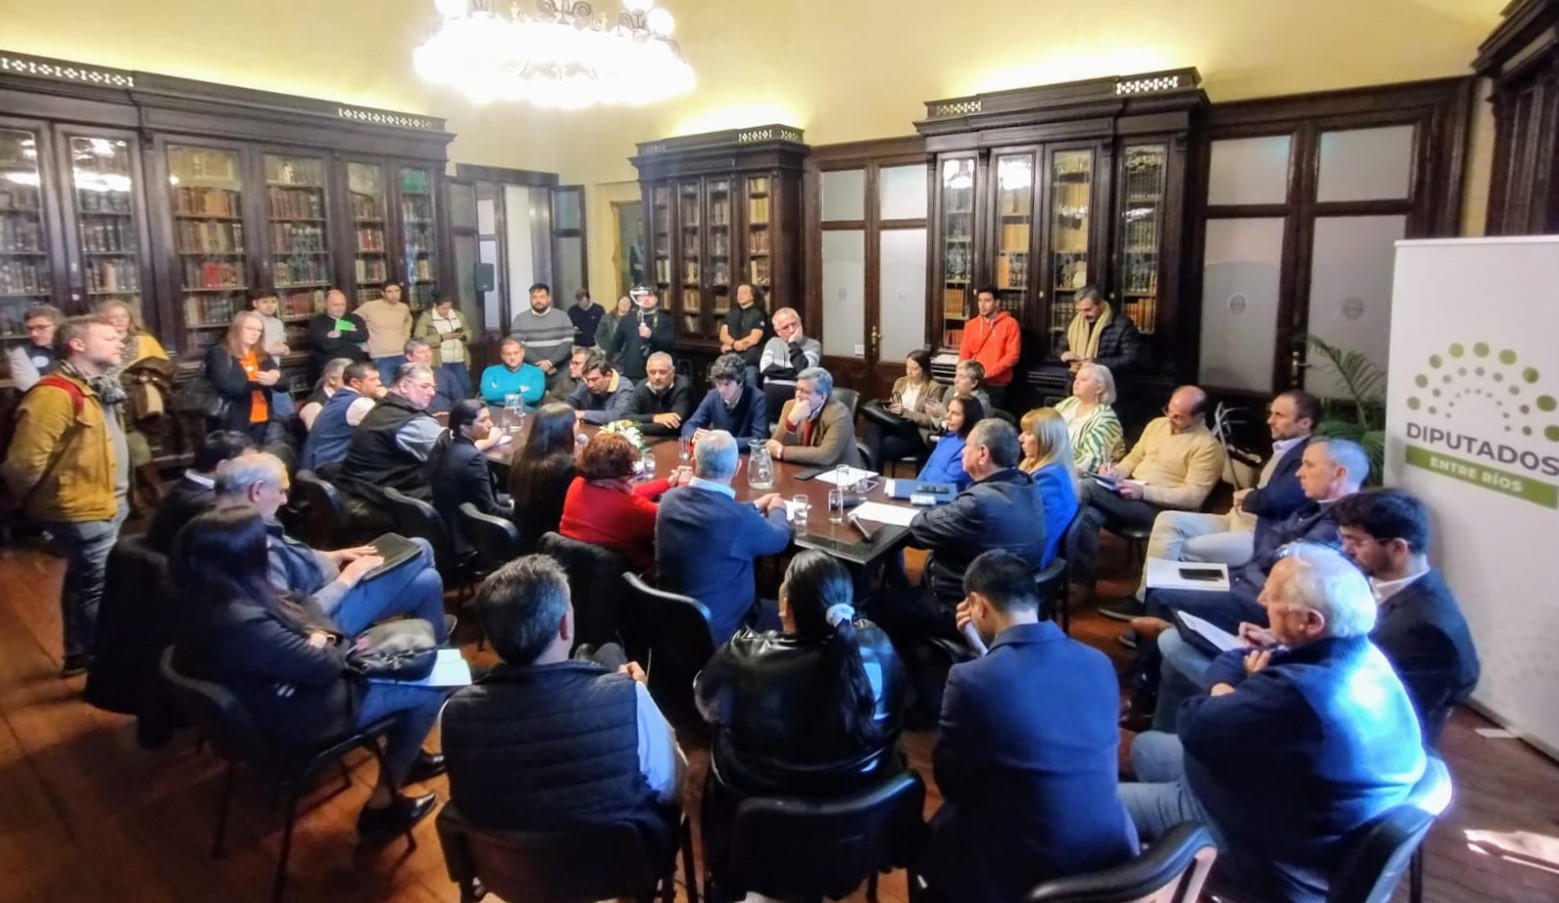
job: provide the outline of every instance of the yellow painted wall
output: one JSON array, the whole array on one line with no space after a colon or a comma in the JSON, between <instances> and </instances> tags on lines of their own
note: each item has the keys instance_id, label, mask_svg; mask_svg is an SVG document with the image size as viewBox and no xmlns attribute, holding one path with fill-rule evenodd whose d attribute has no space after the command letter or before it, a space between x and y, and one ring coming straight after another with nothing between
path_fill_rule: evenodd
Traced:
<instances>
[{"instance_id":1,"label":"yellow painted wall","mask_svg":"<svg viewBox=\"0 0 1559 903\"><path fill-rule=\"evenodd\" d=\"M1483 236L1486 231L1487 205L1490 191L1495 139L1495 123L1492 106L1487 100L1492 88L1489 80L1480 80L1477 87L1471 138L1469 145L1463 201L1462 234L1470 237Z\"/></svg>"},{"instance_id":2,"label":"yellow painted wall","mask_svg":"<svg viewBox=\"0 0 1559 903\"><path fill-rule=\"evenodd\" d=\"M614 257L615 238L617 230L612 203L639 201L642 197L638 183L633 181L587 184L586 196L588 279L593 292L593 300L610 310L615 300L615 290L619 266Z\"/></svg>"}]
</instances>

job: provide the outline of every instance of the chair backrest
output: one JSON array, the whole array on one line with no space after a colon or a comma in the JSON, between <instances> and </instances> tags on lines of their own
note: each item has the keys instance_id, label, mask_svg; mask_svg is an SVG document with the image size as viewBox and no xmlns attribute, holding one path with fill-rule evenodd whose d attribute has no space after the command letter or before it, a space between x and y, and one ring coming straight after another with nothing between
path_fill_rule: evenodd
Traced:
<instances>
[{"instance_id":1,"label":"chair backrest","mask_svg":"<svg viewBox=\"0 0 1559 903\"><path fill-rule=\"evenodd\" d=\"M293 494L300 498L303 508L303 519L298 538L315 548L330 548L340 546L348 531L348 517L339 491L313 471L301 469L293 479Z\"/></svg>"},{"instance_id":2,"label":"chair backrest","mask_svg":"<svg viewBox=\"0 0 1559 903\"><path fill-rule=\"evenodd\" d=\"M877 460L871 448L859 439L855 440L856 449L864 469L880 473Z\"/></svg>"},{"instance_id":3,"label":"chair backrest","mask_svg":"<svg viewBox=\"0 0 1559 903\"><path fill-rule=\"evenodd\" d=\"M1347 850L1329 885L1327 903L1383 903L1388 900L1418 847L1422 843L1434 821L1448 806L1452 796L1452 785L1444 762L1436 756L1429 756L1425 772L1406 800L1356 831L1347 844Z\"/></svg>"},{"instance_id":4,"label":"chair backrest","mask_svg":"<svg viewBox=\"0 0 1559 903\"><path fill-rule=\"evenodd\" d=\"M407 537L426 539L433 547L437 569L447 577L456 563L451 536L442 517L431 504L411 497L387 485L382 490L398 531Z\"/></svg>"},{"instance_id":5,"label":"chair backrest","mask_svg":"<svg viewBox=\"0 0 1559 903\"><path fill-rule=\"evenodd\" d=\"M462 887L462 899L477 899L468 893L478 879L486 890L510 903L577 903L620 898L646 899L652 896L661 873L649 855L637 830L626 824L595 825L548 833L486 830L469 825L451 801L442 808L435 820L450 878Z\"/></svg>"},{"instance_id":6,"label":"chair backrest","mask_svg":"<svg viewBox=\"0 0 1559 903\"><path fill-rule=\"evenodd\" d=\"M784 404L795 397L796 384L794 380L772 380L766 379L763 384L768 419L770 424L776 423L781 416Z\"/></svg>"},{"instance_id":7,"label":"chair backrest","mask_svg":"<svg viewBox=\"0 0 1559 903\"><path fill-rule=\"evenodd\" d=\"M1016 428L1019 424L1018 419L1011 413L1005 410L998 408L991 408L985 412L987 416L995 418L1004 422Z\"/></svg>"},{"instance_id":8,"label":"chair backrest","mask_svg":"<svg viewBox=\"0 0 1559 903\"><path fill-rule=\"evenodd\" d=\"M1131 861L1107 870L1046 881L1029 892L1025 903L1195 903L1216 857L1216 849L1206 828L1188 821L1174 827Z\"/></svg>"},{"instance_id":9,"label":"chair backrest","mask_svg":"<svg viewBox=\"0 0 1559 903\"><path fill-rule=\"evenodd\" d=\"M715 653L708 608L697 599L652 588L636 575L630 573L623 577L632 598L634 631L627 637L628 647L648 667L648 686L658 705L673 719L692 713L692 681Z\"/></svg>"},{"instance_id":10,"label":"chair backrest","mask_svg":"<svg viewBox=\"0 0 1559 903\"><path fill-rule=\"evenodd\" d=\"M836 387L833 391L833 397L846 406L852 421L856 418L859 405L859 392L855 389L843 387Z\"/></svg>"},{"instance_id":11,"label":"chair backrest","mask_svg":"<svg viewBox=\"0 0 1559 903\"><path fill-rule=\"evenodd\" d=\"M473 503L465 502L458 508L462 532L476 553L476 568L479 573L485 575L493 573L507 563L520 555L521 540L517 526L509 519L485 514L479 511Z\"/></svg>"},{"instance_id":12,"label":"chair backrest","mask_svg":"<svg viewBox=\"0 0 1559 903\"><path fill-rule=\"evenodd\" d=\"M105 589L98 615L93 667L88 674L82 698L94 707L147 718L157 708L165 715L169 709L163 705L173 691L162 683L158 673L159 654L175 639L184 614L181 597L170 583L167 556L147 546L142 535L120 535L110 553L105 574ZM175 717L172 727L181 726Z\"/></svg>"},{"instance_id":13,"label":"chair backrest","mask_svg":"<svg viewBox=\"0 0 1559 903\"><path fill-rule=\"evenodd\" d=\"M862 793L828 800L750 796L739 805L730 832L730 849L725 872L719 876L722 887L735 891L755 891L769 897L822 896L839 899L848 895L872 874L899 858L920 827L926 787L916 771L907 770Z\"/></svg>"},{"instance_id":14,"label":"chair backrest","mask_svg":"<svg viewBox=\"0 0 1559 903\"><path fill-rule=\"evenodd\" d=\"M633 628L627 622L631 608L626 603L628 593L622 578L627 566L621 556L603 547L571 539L550 531L542 536L536 549L540 553L549 555L560 563L568 575L571 599L575 614L576 642L598 645L609 642L622 642L623 634L632 634Z\"/></svg>"},{"instance_id":15,"label":"chair backrest","mask_svg":"<svg viewBox=\"0 0 1559 903\"><path fill-rule=\"evenodd\" d=\"M214 749L227 761L247 762L264 771L273 758L273 749L235 696L220 684L182 674L174 665L175 646L168 646L163 650L159 667L162 678L171 686L194 724L201 730Z\"/></svg>"}]
</instances>

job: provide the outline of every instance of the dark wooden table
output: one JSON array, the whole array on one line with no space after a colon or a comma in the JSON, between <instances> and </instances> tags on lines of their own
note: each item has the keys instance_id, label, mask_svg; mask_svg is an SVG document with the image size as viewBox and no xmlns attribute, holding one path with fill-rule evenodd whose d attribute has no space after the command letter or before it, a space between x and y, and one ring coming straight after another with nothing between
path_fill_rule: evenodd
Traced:
<instances>
[{"instance_id":1,"label":"dark wooden table","mask_svg":"<svg viewBox=\"0 0 1559 903\"><path fill-rule=\"evenodd\" d=\"M799 495L807 497L810 505L806 535L794 536L793 543L797 548L821 550L849 563L860 566L868 565L901 545L908 532L906 527L869 521L874 537L868 542L859 531L848 523L836 524L828 521L827 496L834 484L818 479L798 479L797 475L814 468L775 461L772 487L757 490L748 483L748 457L742 454L738 472L731 484L739 501L748 501L775 491L789 501ZM654 478L666 478L677 467L691 462L681 460L682 443L678 439L645 437L655 461ZM528 415L507 444L489 450L486 455L500 476L501 484L506 484L510 462L517 449L522 448L532 420ZM902 505L886 495L883 478L877 477L871 490L862 496L865 501ZM506 412L494 406L491 413L496 423L507 429ZM581 435L594 435L600 427L580 423Z\"/></svg>"}]
</instances>

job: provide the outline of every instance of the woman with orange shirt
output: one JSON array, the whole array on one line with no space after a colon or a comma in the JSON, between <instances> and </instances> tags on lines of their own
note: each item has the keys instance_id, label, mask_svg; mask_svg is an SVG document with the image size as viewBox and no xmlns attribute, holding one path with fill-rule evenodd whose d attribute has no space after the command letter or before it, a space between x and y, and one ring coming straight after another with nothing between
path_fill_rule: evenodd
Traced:
<instances>
[{"instance_id":1,"label":"woman with orange shirt","mask_svg":"<svg viewBox=\"0 0 1559 903\"><path fill-rule=\"evenodd\" d=\"M210 427L243 432L263 447L285 443L285 427L273 418L272 396L278 389L281 373L276 359L265 351L263 345L264 325L260 315L252 311L242 311L235 316L223 341L209 348L206 357L206 376L218 395L228 402L225 415Z\"/></svg>"},{"instance_id":2,"label":"woman with orange shirt","mask_svg":"<svg viewBox=\"0 0 1559 903\"><path fill-rule=\"evenodd\" d=\"M684 469L675 470L671 478L633 484L634 464L640 456L632 443L622 435L601 432L592 437L579 455L578 472L565 497L559 533L569 538L605 547L624 557L632 571L651 576L654 570L654 541L657 506L654 500L670 488L687 483L689 473Z\"/></svg>"}]
</instances>

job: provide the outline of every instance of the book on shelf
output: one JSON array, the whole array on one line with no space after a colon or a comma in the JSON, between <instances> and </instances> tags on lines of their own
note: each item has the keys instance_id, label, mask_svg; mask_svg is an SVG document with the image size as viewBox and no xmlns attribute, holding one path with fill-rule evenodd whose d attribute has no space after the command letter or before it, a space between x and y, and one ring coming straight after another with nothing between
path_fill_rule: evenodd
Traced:
<instances>
[{"instance_id":1,"label":"book on shelf","mask_svg":"<svg viewBox=\"0 0 1559 903\"><path fill-rule=\"evenodd\" d=\"M433 272L432 263L430 259L426 257L419 257L411 268L412 278L417 281L425 282L433 278Z\"/></svg>"},{"instance_id":2,"label":"book on shelf","mask_svg":"<svg viewBox=\"0 0 1559 903\"><path fill-rule=\"evenodd\" d=\"M297 292L287 294L282 303L282 313L284 317L294 317L309 316L324 311L326 291L322 288L307 291ZM300 331L304 328L298 327ZM294 327L289 327L289 331Z\"/></svg>"},{"instance_id":3,"label":"book on shelf","mask_svg":"<svg viewBox=\"0 0 1559 903\"><path fill-rule=\"evenodd\" d=\"M1050 327L1052 331L1063 331L1068 328L1071 322L1076 317L1076 302L1070 298L1058 298L1052 303L1050 321Z\"/></svg>"},{"instance_id":4,"label":"book on shelf","mask_svg":"<svg viewBox=\"0 0 1559 903\"><path fill-rule=\"evenodd\" d=\"M90 294L100 294L139 291L139 268L136 261L129 259L98 259L91 262L85 269L87 288Z\"/></svg>"},{"instance_id":5,"label":"book on shelf","mask_svg":"<svg viewBox=\"0 0 1559 903\"><path fill-rule=\"evenodd\" d=\"M358 283L369 282L384 282L387 278L387 263L383 260L371 260L357 259L355 263L355 279Z\"/></svg>"},{"instance_id":6,"label":"book on shelf","mask_svg":"<svg viewBox=\"0 0 1559 903\"><path fill-rule=\"evenodd\" d=\"M50 281L47 262L23 261L11 261L0 262L0 295L9 294L40 294L50 291Z\"/></svg>"},{"instance_id":7,"label":"book on shelf","mask_svg":"<svg viewBox=\"0 0 1559 903\"><path fill-rule=\"evenodd\" d=\"M242 222L198 221L184 220L176 223L176 239L178 250L182 253L231 253L240 252L244 245Z\"/></svg>"},{"instance_id":8,"label":"book on shelf","mask_svg":"<svg viewBox=\"0 0 1559 903\"><path fill-rule=\"evenodd\" d=\"M27 252L42 252L45 248L45 232L40 218L35 215L18 213L0 213L0 252L12 253Z\"/></svg>"},{"instance_id":9,"label":"book on shelf","mask_svg":"<svg viewBox=\"0 0 1559 903\"><path fill-rule=\"evenodd\" d=\"M6 181L0 179L0 212L14 211L37 214L41 206L41 194L39 188Z\"/></svg>"},{"instance_id":10,"label":"book on shelf","mask_svg":"<svg viewBox=\"0 0 1559 903\"><path fill-rule=\"evenodd\" d=\"M235 290L242 289L244 280L242 263L231 261L201 261L185 259L183 263L183 283L186 288L220 289L231 288Z\"/></svg>"},{"instance_id":11,"label":"book on shelf","mask_svg":"<svg viewBox=\"0 0 1559 903\"><path fill-rule=\"evenodd\" d=\"M373 196L354 192L351 196L352 217L356 220L378 220L382 218L378 199Z\"/></svg>"},{"instance_id":12,"label":"book on shelf","mask_svg":"<svg viewBox=\"0 0 1559 903\"><path fill-rule=\"evenodd\" d=\"M76 193L78 211L86 214L129 215L132 211L132 201L129 193L122 191L93 191L78 189Z\"/></svg>"},{"instance_id":13,"label":"book on shelf","mask_svg":"<svg viewBox=\"0 0 1559 903\"><path fill-rule=\"evenodd\" d=\"M954 288L945 288L944 293L944 317L951 319L962 319L967 316L967 307L966 294L962 289Z\"/></svg>"},{"instance_id":14,"label":"book on shelf","mask_svg":"<svg viewBox=\"0 0 1559 903\"><path fill-rule=\"evenodd\" d=\"M326 259L319 257L300 258L274 262L272 268L274 286L282 287L303 283L330 282L330 274Z\"/></svg>"},{"instance_id":15,"label":"book on shelf","mask_svg":"<svg viewBox=\"0 0 1559 903\"><path fill-rule=\"evenodd\" d=\"M1156 295L1148 295L1137 298L1129 298L1125 300L1124 305L1126 313L1141 333L1150 334L1156 332L1156 323L1158 308L1158 300Z\"/></svg>"},{"instance_id":16,"label":"book on shelf","mask_svg":"<svg viewBox=\"0 0 1559 903\"><path fill-rule=\"evenodd\" d=\"M361 227L356 230L357 252L362 253L382 253L385 249L384 232L381 228L373 227Z\"/></svg>"},{"instance_id":17,"label":"book on shelf","mask_svg":"<svg viewBox=\"0 0 1559 903\"><path fill-rule=\"evenodd\" d=\"M1027 251L1030 245L1030 226L1026 223L1007 223L1002 225L1001 234L1000 249L1004 251Z\"/></svg>"},{"instance_id":18,"label":"book on shelf","mask_svg":"<svg viewBox=\"0 0 1559 903\"><path fill-rule=\"evenodd\" d=\"M232 296L212 295L190 295L185 298L185 316L186 326L203 326L226 325L241 308L241 303ZM220 332L212 334L220 336Z\"/></svg>"},{"instance_id":19,"label":"book on shelf","mask_svg":"<svg viewBox=\"0 0 1559 903\"><path fill-rule=\"evenodd\" d=\"M765 197L751 197L748 202L749 206L748 222L754 225L768 224L770 217L769 199Z\"/></svg>"},{"instance_id":20,"label":"book on shelf","mask_svg":"<svg viewBox=\"0 0 1559 903\"><path fill-rule=\"evenodd\" d=\"M82 250L91 253L109 253L133 251L135 247L135 239L131 224L127 220L116 218L109 220L82 220L79 224ZM3 220L0 220L0 250L6 250L3 232Z\"/></svg>"},{"instance_id":21,"label":"book on shelf","mask_svg":"<svg viewBox=\"0 0 1559 903\"><path fill-rule=\"evenodd\" d=\"M180 187L175 190L175 213L180 215L236 217L241 209L239 192L227 189L196 187Z\"/></svg>"},{"instance_id":22,"label":"book on shelf","mask_svg":"<svg viewBox=\"0 0 1559 903\"><path fill-rule=\"evenodd\" d=\"M950 328L945 330L945 340L944 344L950 347L958 347L961 343L964 330L961 328Z\"/></svg>"},{"instance_id":23,"label":"book on shelf","mask_svg":"<svg viewBox=\"0 0 1559 903\"><path fill-rule=\"evenodd\" d=\"M272 223L271 228L271 246L274 253L281 254L325 251L325 236L323 228L317 225L290 223Z\"/></svg>"},{"instance_id":24,"label":"book on shelf","mask_svg":"<svg viewBox=\"0 0 1559 903\"><path fill-rule=\"evenodd\" d=\"M701 311L701 292L697 289L685 289L682 293L682 308L684 313L691 313L696 314Z\"/></svg>"},{"instance_id":25,"label":"book on shelf","mask_svg":"<svg viewBox=\"0 0 1559 903\"><path fill-rule=\"evenodd\" d=\"M767 254L770 250L770 240L769 231L765 228L750 230L748 246L750 254Z\"/></svg>"},{"instance_id":26,"label":"book on shelf","mask_svg":"<svg viewBox=\"0 0 1559 903\"><path fill-rule=\"evenodd\" d=\"M318 190L307 188L289 188L271 187L266 190L271 218L284 219L324 219L324 201Z\"/></svg>"},{"instance_id":27,"label":"book on shelf","mask_svg":"<svg viewBox=\"0 0 1559 903\"><path fill-rule=\"evenodd\" d=\"M665 284L670 282L669 271L670 260L663 258L657 258L655 262L656 283Z\"/></svg>"},{"instance_id":28,"label":"book on shelf","mask_svg":"<svg viewBox=\"0 0 1559 903\"><path fill-rule=\"evenodd\" d=\"M769 177L750 177L748 180L748 195L762 195L768 193L770 182Z\"/></svg>"},{"instance_id":29,"label":"book on shelf","mask_svg":"<svg viewBox=\"0 0 1559 903\"><path fill-rule=\"evenodd\" d=\"M749 267L750 281L758 286L768 286L770 275L769 259L765 258L750 260Z\"/></svg>"}]
</instances>

